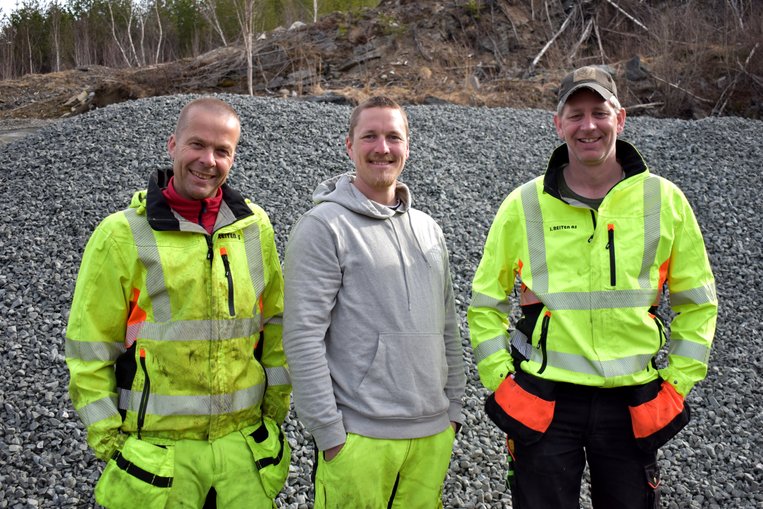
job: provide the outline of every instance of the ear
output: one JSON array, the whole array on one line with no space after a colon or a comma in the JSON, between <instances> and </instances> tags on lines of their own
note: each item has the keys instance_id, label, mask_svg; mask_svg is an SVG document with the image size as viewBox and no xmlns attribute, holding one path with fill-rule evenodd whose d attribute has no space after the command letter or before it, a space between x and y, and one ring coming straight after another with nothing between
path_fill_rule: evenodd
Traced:
<instances>
[{"instance_id":1,"label":"ear","mask_svg":"<svg viewBox=\"0 0 763 509\"><path fill-rule=\"evenodd\" d=\"M553 119L558 137L564 141L564 135L561 124L561 119L560 119L558 114L554 114Z\"/></svg>"},{"instance_id":2,"label":"ear","mask_svg":"<svg viewBox=\"0 0 763 509\"><path fill-rule=\"evenodd\" d=\"M350 137L348 136L347 135L345 142L345 144L346 152L350 158L354 160L353 155L352 141Z\"/></svg>"},{"instance_id":3,"label":"ear","mask_svg":"<svg viewBox=\"0 0 763 509\"><path fill-rule=\"evenodd\" d=\"M617 134L619 135L624 129L625 121L626 117L626 113L625 109L621 107L619 111L617 113Z\"/></svg>"},{"instance_id":4,"label":"ear","mask_svg":"<svg viewBox=\"0 0 763 509\"><path fill-rule=\"evenodd\" d=\"M174 153L176 146L176 142L175 135L174 133L168 138L167 148L170 158L174 160Z\"/></svg>"}]
</instances>

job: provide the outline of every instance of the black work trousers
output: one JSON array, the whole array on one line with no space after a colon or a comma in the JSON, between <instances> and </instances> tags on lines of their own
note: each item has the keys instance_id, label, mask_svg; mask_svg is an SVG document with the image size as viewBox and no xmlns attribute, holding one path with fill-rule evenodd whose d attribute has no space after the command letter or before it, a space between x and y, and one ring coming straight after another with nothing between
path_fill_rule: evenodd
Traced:
<instances>
[{"instance_id":1,"label":"black work trousers","mask_svg":"<svg viewBox=\"0 0 763 509\"><path fill-rule=\"evenodd\" d=\"M638 447L633 435L627 401L627 389L604 389L558 383L553 421L547 431L539 441L532 444L515 444L514 482L512 488L513 509L576 509L580 507L580 489L586 461L589 467L591 482L591 495L594 509L651 509L659 507L659 472L656 462L656 452L645 452Z\"/></svg>"}]
</instances>

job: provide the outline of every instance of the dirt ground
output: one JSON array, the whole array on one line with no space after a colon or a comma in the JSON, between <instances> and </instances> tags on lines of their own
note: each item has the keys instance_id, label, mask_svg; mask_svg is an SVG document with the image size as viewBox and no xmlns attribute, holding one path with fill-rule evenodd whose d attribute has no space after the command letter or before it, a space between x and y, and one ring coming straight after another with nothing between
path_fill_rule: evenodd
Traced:
<instances>
[{"instance_id":1,"label":"dirt ground","mask_svg":"<svg viewBox=\"0 0 763 509\"><path fill-rule=\"evenodd\" d=\"M386 0L376 9L354 14L336 13L320 19L317 23L269 32L258 39L253 50L255 64L253 92L257 95L354 104L371 94L383 92L407 104L451 103L474 106L555 109L556 86L566 71L576 64L551 65L559 58L553 45L535 67L531 64L548 42L551 34L547 20L532 19L526 7L510 2L485 2L483 11L476 13L457 3ZM116 69L93 65L56 73L26 75L19 79L0 81L0 136L10 123L24 129L23 119L58 119L126 100L181 93L248 93L244 50L230 45L190 59L140 68ZM723 76L677 87L649 74L648 67L659 60L659 55L638 55L607 63L617 77L620 98L631 114L700 118L714 113L718 91L708 89L708 83L722 83ZM724 113L759 118L763 109L757 90L747 91L735 85L735 101L730 102Z\"/></svg>"}]
</instances>

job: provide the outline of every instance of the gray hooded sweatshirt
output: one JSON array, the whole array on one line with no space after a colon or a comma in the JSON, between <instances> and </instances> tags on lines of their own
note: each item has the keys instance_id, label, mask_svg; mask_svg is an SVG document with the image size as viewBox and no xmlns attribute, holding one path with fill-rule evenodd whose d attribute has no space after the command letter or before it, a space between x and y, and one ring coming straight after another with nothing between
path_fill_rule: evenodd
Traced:
<instances>
[{"instance_id":1,"label":"gray hooded sweatshirt","mask_svg":"<svg viewBox=\"0 0 763 509\"><path fill-rule=\"evenodd\" d=\"M410 207L410 192L404 184L397 183L396 194L400 202L396 210L368 199L352 184L355 175L345 174L321 183L312 196L317 205L302 216L290 234L284 261L285 297L283 342L292 379L294 402L299 417L322 451L345 442L347 432L375 438L420 438L441 432L453 421L462 423L461 410L465 384L464 364L446 246L441 229L429 215Z\"/></svg>"}]
</instances>

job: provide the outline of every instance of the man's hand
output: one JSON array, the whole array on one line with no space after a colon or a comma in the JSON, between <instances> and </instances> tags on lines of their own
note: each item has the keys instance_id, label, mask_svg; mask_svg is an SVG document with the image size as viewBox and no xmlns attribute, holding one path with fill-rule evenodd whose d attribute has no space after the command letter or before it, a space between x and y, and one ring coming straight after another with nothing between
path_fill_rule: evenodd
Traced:
<instances>
[{"instance_id":1,"label":"man's hand","mask_svg":"<svg viewBox=\"0 0 763 509\"><path fill-rule=\"evenodd\" d=\"M324 454L324 459L327 461L331 461L341 450L344 446L345 445L344 443L337 446L327 449L323 452Z\"/></svg>"}]
</instances>

